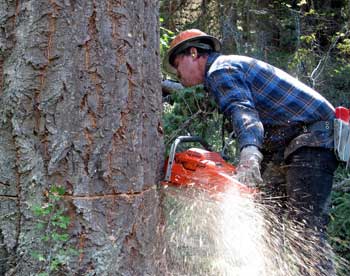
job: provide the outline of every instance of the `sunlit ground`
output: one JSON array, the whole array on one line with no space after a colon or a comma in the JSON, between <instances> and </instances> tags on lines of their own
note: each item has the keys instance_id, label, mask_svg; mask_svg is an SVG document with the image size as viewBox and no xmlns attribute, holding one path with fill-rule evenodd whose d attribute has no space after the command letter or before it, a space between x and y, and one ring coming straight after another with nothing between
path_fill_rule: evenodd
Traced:
<instances>
[{"instance_id":1,"label":"sunlit ground","mask_svg":"<svg viewBox=\"0 0 350 276\"><path fill-rule=\"evenodd\" d=\"M183 275L230 276L241 275L246 276L264 275L279 276L283 275L290 276L308 275L313 276L332 275L331 264L326 270L321 268L320 264L328 264L332 256L331 250L324 250L319 247L319 239L312 233L304 234L302 223L286 227L274 213L273 208L268 208L251 195L242 195L236 190L228 191L215 197L209 196L207 192L199 191L193 188L189 189L168 187L165 191L164 203L166 216L166 227L165 231L167 264L170 275Z\"/></svg>"}]
</instances>

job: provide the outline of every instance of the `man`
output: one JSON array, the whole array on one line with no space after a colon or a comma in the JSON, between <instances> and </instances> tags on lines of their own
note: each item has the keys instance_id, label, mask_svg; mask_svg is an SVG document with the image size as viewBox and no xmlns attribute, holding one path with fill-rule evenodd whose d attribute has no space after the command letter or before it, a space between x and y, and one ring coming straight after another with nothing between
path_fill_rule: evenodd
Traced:
<instances>
[{"instance_id":1,"label":"man","mask_svg":"<svg viewBox=\"0 0 350 276\"><path fill-rule=\"evenodd\" d=\"M221 45L218 39L195 28L179 33L171 43L163 64L166 71L171 75L176 75L180 82L186 87L202 84L214 97L221 111L231 122L236 135L240 151L240 159L237 168L237 178L248 186L258 186L271 196L284 198L284 206L289 206L287 217L296 222L305 221L304 229L317 229L321 247L326 246L324 242L324 230L328 220L328 205L333 179L333 174L338 164L333 148L333 120L335 116L334 107L320 94L283 71L259 60L243 56L220 54ZM329 270L323 275L332 275L325 261L323 271Z\"/></svg>"}]
</instances>

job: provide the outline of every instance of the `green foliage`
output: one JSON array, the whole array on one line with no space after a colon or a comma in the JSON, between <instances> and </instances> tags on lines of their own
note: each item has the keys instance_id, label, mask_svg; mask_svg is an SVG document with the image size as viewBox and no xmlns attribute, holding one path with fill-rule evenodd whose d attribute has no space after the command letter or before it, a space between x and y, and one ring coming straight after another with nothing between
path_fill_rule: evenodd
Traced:
<instances>
[{"instance_id":1,"label":"green foliage","mask_svg":"<svg viewBox=\"0 0 350 276\"><path fill-rule=\"evenodd\" d=\"M300 66L304 67L302 68L303 72L307 74L308 70L308 68L312 68L315 63L315 62L314 58L312 54L312 50L309 48L300 48L296 51L295 52L293 58L289 64L288 67L290 71L299 71Z\"/></svg>"},{"instance_id":2,"label":"green foliage","mask_svg":"<svg viewBox=\"0 0 350 276\"><path fill-rule=\"evenodd\" d=\"M346 253L346 254L350 261L350 194L346 191L350 189L350 171L345 169L343 164L338 169L336 173L335 182L335 186L340 186L333 192L332 197L333 197L331 215L331 222L329 226L329 230L332 234L332 238L335 242L334 244L336 249Z\"/></svg>"},{"instance_id":3,"label":"green foliage","mask_svg":"<svg viewBox=\"0 0 350 276\"><path fill-rule=\"evenodd\" d=\"M198 135L202 136L209 120L202 120L204 116L209 116L208 107L206 104L210 102L207 97L207 95L201 87L196 87L194 88L188 88L174 92L170 97L169 102L164 103L163 116L165 135L165 140L167 145L173 141L177 136L190 134L193 135Z\"/></svg>"},{"instance_id":4,"label":"green foliage","mask_svg":"<svg viewBox=\"0 0 350 276\"><path fill-rule=\"evenodd\" d=\"M330 223L328 227L328 231L330 238L331 243L333 248L337 254L349 262L350 260L350 192L349 194L350 186L350 171L346 170L344 166L340 166L336 173L335 183L338 188L332 192L332 206L330 214L331 218ZM340 270L339 275L349 275L350 271L349 265L343 265Z\"/></svg>"},{"instance_id":5,"label":"green foliage","mask_svg":"<svg viewBox=\"0 0 350 276\"><path fill-rule=\"evenodd\" d=\"M300 36L300 40L304 42L309 45L312 45L312 43L315 43L316 39L316 37L315 33L313 33L309 35L304 35Z\"/></svg>"},{"instance_id":6,"label":"green foliage","mask_svg":"<svg viewBox=\"0 0 350 276\"><path fill-rule=\"evenodd\" d=\"M326 94L328 99L336 106L341 105L350 107L350 64L347 62L338 59L330 65L328 70L325 72L323 84L319 89L323 94Z\"/></svg>"},{"instance_id":7,"label":"green foliage","mask_svg":"<svg viewBox=\"0 0 350 276\"><path fill-rule=\"evenodd\" d=\"M333 246L336 251L342 253L342 255L348 259L350 259L350 194L345 192L333 192L333 207L331 211L332 217L332 221L329 228L329 232L331 233Z\"/></svg>"},{"instance_id":8,"label":"green foliage","mask_svg":"<svg viewBox=\"0 0 350 276\"><path fill-rule=\"evenodd\" d=\"M174 38L175 34L172 31L161 26L160 29L160 47L161 57L163 57L166 51L169 47L170 41ZM160 18L160 23L162 23L164 21L163 18Z\"/></svg>"},{"instance_id":9,"label":"green foliage","mask_svg":"<svg viewBox=\"0 0 350 276\"><path fill-rule=\"evenodd\" d=\"M349 56L350 54L350 40L349 38L345 38L344 40L337 45L337 47L340 51L340 53L344 54Z\"/></svg>"},{"instance_id":10,"label":"green foliage","mask_svg":"<svg viewBox=\"0 0 350 276\"><path fill-rule=\"evenodd\" d=\"M65 193L65 188L57 186L52 186L46 194L46 199L47 201L39 205L35 205L31 208L36 220L36 228L40 236L37 237L38 242L41 246L40 249L32 251L31 254L32 258L39 263L40 270L37 276L46 276L58 271L65 265L69 263L72 257L77 255L78 251L67 245L69 240L68 227L70 223L70 219L69 216L65 215L66 210L62 201L62 197Z\"/></svg>"},{"instance_id":11,"label":"green foliage","mask_svg":"<svg viewBox=\"0 0 350 276\"><path fill-rule=\"evenodd\" d=\"M175 137L171 134L176 131L180 134L184 135L188 133L192 134L198 131L199 127L194 123L198 121L198 118L201 114L202 109L200 108L205 108L205 92L198 87L194 88L188 88L177 91L170 95L169 101L164 104L163 114L165 133L165 137L166 143L171 142ZM190 123L186 123L187 120Z\"/></svg>"},{"instance_id":12,"label":"green foliage","mask_svg":"<svg viewBox=\"0 0 350 276\"><path fill-rule=\"evenodd\" d=\"M167 102L164 103L163 114L163 121L167 154L171 144L179 135L187 135L200 136L209 143L214 151L221 151L226 141L223 137L222 130L225 129L224 137L227 137L232 130L230 124L224 125L223 117L219 112L213 98L203 89L203 86L197 86L195 87L182 89L171 94ZM233 142L227 149L226 153L229 157L232 162L235 156L235 143Z\"/></svg>"}]
</instances>

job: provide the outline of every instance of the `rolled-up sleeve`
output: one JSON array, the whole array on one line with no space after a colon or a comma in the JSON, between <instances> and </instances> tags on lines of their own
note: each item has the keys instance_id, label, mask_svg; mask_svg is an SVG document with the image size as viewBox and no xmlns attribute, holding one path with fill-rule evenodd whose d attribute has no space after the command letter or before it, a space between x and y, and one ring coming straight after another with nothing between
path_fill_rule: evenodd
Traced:
<instances>
[{"instance_id":1,"label":"rolled-up sleeve","mask_svg":"<svg viewBox=\"0 0 350 276\"><path fill-rule=\"evenodd\" d=\"M248 145L254 145L260 148L262 147L264 132L263 125L260 120L258 112L256 111L252 94L248 86L244 80L244 75L242 71L229 65L227 68L223 68L209 73L206 79L206 86L213 95L221 111L226 117L230 119L238 140L240 149Z\"/></svg>"}]
</instances>

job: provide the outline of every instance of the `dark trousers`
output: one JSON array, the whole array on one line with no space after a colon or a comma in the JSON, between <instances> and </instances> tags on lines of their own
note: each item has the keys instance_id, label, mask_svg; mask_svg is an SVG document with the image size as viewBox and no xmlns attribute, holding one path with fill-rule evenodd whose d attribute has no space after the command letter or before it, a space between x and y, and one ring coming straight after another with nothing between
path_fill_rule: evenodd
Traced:
<instances>
[{"instance_id":1,"label":"dark trousers","mask_svg":"<svg viewBox=\"0 0 350 276\"><path fill-rule=\"evenodd\" d=\"M290 252L294 252L298 254L297 258L287 261L294 264L294 269L298 270L299 275L335 275L330 248L326 240L325 230L329 220L328 214L330 202L330 195L332 187L334 170L336 170L338 163L333 151L323 148L301 147L284 160L283 155L283 150L272 152L263 152L264 156L264 160L262 164L262 175L265 184L266 202L271 208L275 214L277 213L280 221L274 230L275 233L279 233L284 232L284 243ZM283 223L283 232L280 228Z\"/></svg>"}]
</instances>

